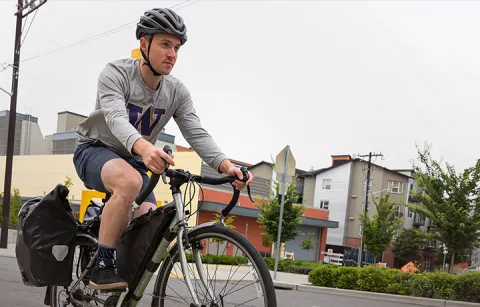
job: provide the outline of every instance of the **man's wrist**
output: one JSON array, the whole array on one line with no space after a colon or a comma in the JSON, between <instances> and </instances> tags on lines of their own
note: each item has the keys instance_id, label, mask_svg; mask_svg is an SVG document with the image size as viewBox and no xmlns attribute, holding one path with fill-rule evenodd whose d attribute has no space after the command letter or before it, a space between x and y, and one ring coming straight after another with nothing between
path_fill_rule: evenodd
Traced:
<instances>
[{"instance_id":1,"label":"man's wrist","mask_svg":"<svg viewBox=\"0 0 480 307\"><path fill-rule=\"evenodd\" d=\"M221 172L228 175L228 171L233 167L235 166L233 164L229 159L225 159L220 163L219 168L220 172Z\"/></svg>"},{"instance_id":2,"label":"man's wrist","mask_svg":"<svg viewBox=\"0 0 480 307\"><path fill-rule=\"evenodd\" d=\"M149 148L149 147L153 145L147 141L143 138L140 138L134 143L133 148L133 152L141 156L145 155L144 154Z\"/></svg>"}]
</instances>

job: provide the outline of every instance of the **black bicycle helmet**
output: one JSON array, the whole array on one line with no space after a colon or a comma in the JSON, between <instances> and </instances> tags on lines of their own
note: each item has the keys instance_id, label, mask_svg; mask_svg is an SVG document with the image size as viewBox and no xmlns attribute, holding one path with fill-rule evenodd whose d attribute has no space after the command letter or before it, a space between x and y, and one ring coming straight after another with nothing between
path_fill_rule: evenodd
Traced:
<instances>
[{"instance_id":1,"label":"black bicycle helmet","mask_svg":"<svg viewBox=\"0 0 480 307\"><path fill-rule=\"evenodd\" d=\"M136 38L139 39L145 35L150 35L148 53L149 54L151 43L155 34L169 34L177 36L180 40L182 46L187 41L186 26L182 18L171 9L167 8L154 8L146 11L137 24L136 33ZM157 76L161 75L153 69L148 58L141 49L142 56L145 58L145 63L151 70L153 74Z\"/></svg>"}]
</instances>

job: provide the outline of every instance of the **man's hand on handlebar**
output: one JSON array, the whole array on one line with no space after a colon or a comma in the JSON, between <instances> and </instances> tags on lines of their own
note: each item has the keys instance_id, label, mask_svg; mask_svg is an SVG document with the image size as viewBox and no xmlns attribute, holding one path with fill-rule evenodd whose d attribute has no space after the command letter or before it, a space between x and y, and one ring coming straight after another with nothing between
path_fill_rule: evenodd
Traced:
<instances>
[{"instance_id":1,"label":"man's hand on handlebar","mask_svg":"<svg viewBox=\"0 0 480 307\"><path fill-rule=\"evenodd\" d=\"M152 144L148 142L143 142L143 144L140 143L139 146L138 154L142 156L144 163L148 169L152 171L153 173L160 174L164 171L166 166L165 161L170 165L174 166L175 164L173 160L173 156L168 155L162 148L157 147Z\"/></svg>"},{"instance_id":2,"label":"man's hand on handlebar","mask_svg":"<svg viewBox=\"0 0 480 307\"><path fill-rule=\"evenodd\" d=\"M248 170L248 179L246 182L242 181L244 179L243 176L241 169L235 166L233 166L227 170L227 176L236 176L241 180L235 180L232 184L237 190L241 190L245 188L245 186L250 184L253 181L254 177Z\"/></svg>"}]
</instances>

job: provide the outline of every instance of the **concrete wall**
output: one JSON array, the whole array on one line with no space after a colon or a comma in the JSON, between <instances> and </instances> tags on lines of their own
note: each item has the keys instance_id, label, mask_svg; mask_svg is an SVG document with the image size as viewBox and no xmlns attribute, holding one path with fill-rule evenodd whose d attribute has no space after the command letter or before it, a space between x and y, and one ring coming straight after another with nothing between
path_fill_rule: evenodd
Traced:
<instances>
[{"instance_id":1,"label":"concrete wall","mask_svg":"<svg viewBox=\"0 0 480 307\"><path fill-rule=\"evenodd\" d=\"M74 131L76 130L78 125L82 120L86 118L86 116L66 111L67 112L60 112L58 113L57 124L57 128L56 133Z\"/></svg>"},{"instance_id":2,"label":"concrete wall","mask_svg":"<svg viewBox=\"0 0 480 307\"><path fill-rule=\"evenodd\" d=\"M313 177L306 177L305 176L304 181L303 200L306 207L313 207L314 203L315 189L316 177L312 176Z\"/></svg>"},{"instance_id":3,"label":"concrete wall","mask_svg":"<svg viewBox=\"0 0 480 307\"><path fill-rule=\"evenodd\" d=\"M25 121L25 120L21 122L21 128L20 151L20 155L38 155L49 154L45 141L38 123L30 121Z\"/></svg>"},{"instance_id":4,"label":"concrete wall","mask_svg":"<svg viewBox=\"0 0 480 307\"><path fill-rule=\"evenodd\" d=\"M0 156L6 156L7 149L8 131L8 124L9 120L8 116L3 116L5 117L0 117ZM15 127L14 151L14 155L19 155L21 147L22 125L22 120L17 118L16 120Z\"/></svg>"},{"instance_id":5,"label":"concrete wall","mask_svg":"<svg viewBox=\"0 0 480 307\"><path fill-rule=\"evenodd\" d=\"M44 155L14 156L13 161L12 189L18 188L22 197L29 197L42 196L49 192L58 184L64 184L67 175L71 178L73 185L70 189L69 199L79 201L82 196L82 191L87 190L75 171L73 163L73 155ZM193 173L199 174L201 166L201 159L195 152L177 152L175 155L176 166L171 168L180 168L185 169ZM157 199L166 203L173 201L169 185L166 185L160 180L155 189L154 192ZM0 179L1 193L3 190L5 171L5 156L0 157ZM192 212L196 211L198 203L198 197L199 189L197 189L197 193L192 202ZM191 220L195 221L195 215ZM186 186L184 184L183 193Z\"/></svg>"},{"instance_id":6,"label":"concrete wall","mask_svg":"<svg viewBox=\"0 0 480 307\"><path fill-rule=\"evenodd\" d=\"M250 168L250 172L257 178L261 178L271 180L272 178L273 169L272 166L264 163L261 164L253 168Z\"/></svg>"}]
</instances>

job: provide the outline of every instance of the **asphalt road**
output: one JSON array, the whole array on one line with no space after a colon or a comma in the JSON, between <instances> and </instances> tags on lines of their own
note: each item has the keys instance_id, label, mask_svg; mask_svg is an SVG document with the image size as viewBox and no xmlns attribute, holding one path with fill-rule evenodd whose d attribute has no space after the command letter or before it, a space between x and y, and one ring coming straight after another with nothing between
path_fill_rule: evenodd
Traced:
<instances>
[{"instance_id":1,"label":"asphalt road","mask_svg":"<svg viewBox=\"0 0 480 307\"><path fill-rule=\"evenodd\" d=\"M46 288L27 287L22 282L17 263L15 258L0 257L0 307L10 307L14 306L33 307L45 306L43 302ZM350 297L328 295L289 290L277 290L277 307L349 307L353 306L358 307L380 307L385 306L386 302ZM404 304L389 302L388 307L406 307L410 305ZM149 306L149 300L139 305L144 306ZM147 289L146 293L152 293L151 286Z\"/></svg>"}]
</instances>

